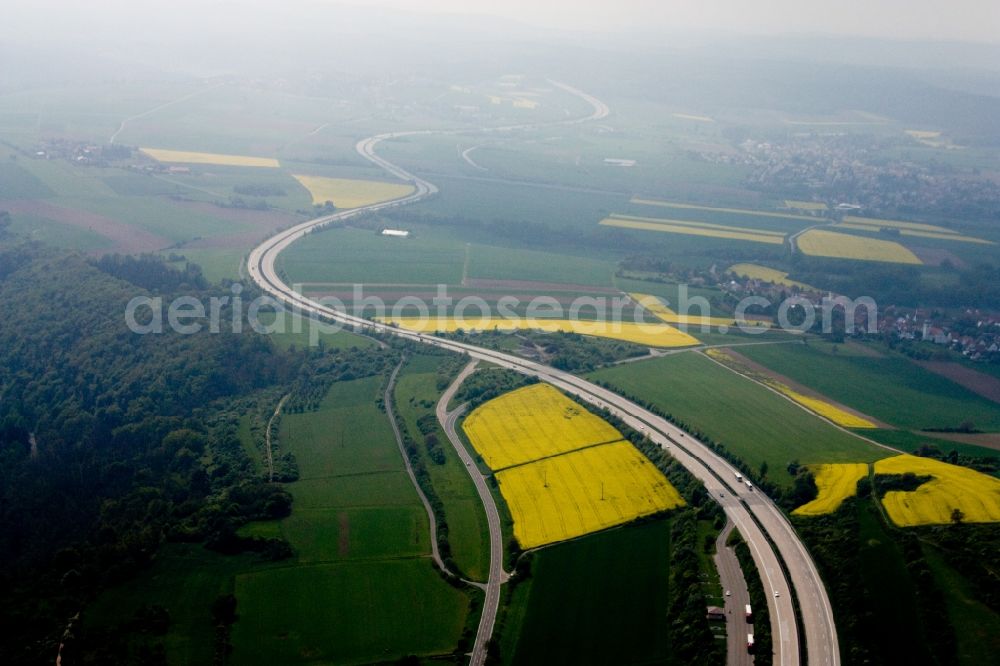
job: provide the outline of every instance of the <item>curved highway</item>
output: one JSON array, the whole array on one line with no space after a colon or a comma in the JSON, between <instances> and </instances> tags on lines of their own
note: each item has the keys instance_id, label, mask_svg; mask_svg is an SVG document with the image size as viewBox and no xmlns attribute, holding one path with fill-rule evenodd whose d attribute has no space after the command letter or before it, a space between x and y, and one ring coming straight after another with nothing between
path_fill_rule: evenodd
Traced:
<instances>
[{"instance_id":1,"label":"curved highway","mask_svg":"<svg viewBox=\"0 0 1000 666\"><path fill-rule=\"evenodd\" d=\"M509 576L503 569L503 545L499 513L485 476L481 473L477 464L462 442L456 431L457 420L465 413L466 403L449 412L447 406L463 382L476 368L478 361L472 360L459 374L442 395L436 407L436 415L452 445L469 472L484 508L488 524L490 548L489 569L482 612L470 661L470 666L481 666L485 663L487 643L492 636L500 600L500 586L508 580Z\"/></svg>"},{"instance_id":2,"label":"curved highway","mask_svg":"<svg viewBox=\"0 0 1000 666\"><path fill-rule=\"evenodd\" d=\"M367 320L307 298L284 283L274 265L283 250L318 227L365 213L394 208L425 199L439 191L433 184L374 154L377 144L386 139L425 134L466 133L470 130L384 133L360 141L355 148L365 158L415 187L414 193L401 198L306 221L279 232L252 250L247 259L249 277L266 293L304 313L364 331L392 334L409 340L457 352L546 381L581 400L607 410L666 449L699 480L722 507L748 543L765 589L772 591L768 598L774 642L774 663L789 666L800 664L799 633L791 595L793 585L801 611L809 665L818 666L840 666L840 656L831 605L816 566L784 514L767 496L737 480L737 470L722 457L663 418L609 390L564 371L508 354ZM569 125L607 117L608 107L593 97L564 84L550 83L585 100L594 108L590 115L550 125ZM497 132L536 128L543 125L523 125L492 128L480 131ZM780 553L792 580L786 578L775 550Z\"/></svg>"}]
</instances>

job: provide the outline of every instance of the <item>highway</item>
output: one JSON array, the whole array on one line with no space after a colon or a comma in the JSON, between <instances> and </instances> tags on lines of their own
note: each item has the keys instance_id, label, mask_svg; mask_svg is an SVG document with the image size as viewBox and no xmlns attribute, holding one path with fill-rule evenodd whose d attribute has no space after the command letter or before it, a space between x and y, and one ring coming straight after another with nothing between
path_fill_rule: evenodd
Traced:
<instances>
[{"instance_id":1,"label":"highway","mask_svg":"<svg viewBox=\"0 0 1000 666\"><path fill-rule=\"evenodd\" d=\"M734 527L730 521L720 533L716 541L716 551L714 561L720 576L720 582L724 592L723 600L726 613L727 653L727 666L751 666L754 662L754 656L747 651L747 634L754 634L754 626L746 621L745 607L751 603L749 593L742 569L734 550L725 544Z\"/></svg>"},{"instance_id":2,"label":"highway","mask_svg":"<svg viewBox=\"0 0 1000 666\"><path fill-rule=\"evenodd\" d=\"M457 420L464 414L466 408L464 404L449 412L447 406L463 382L475 369L478 361L471 361L459 374L442 395L436 407L436 415L451 443L470 474L486 513L489 531L490 549L489 573L485 590L485 600L470 661L470 666L482 666L486 658L486 644L492 636L500 600L500 586L508 580L509 576L503 569L503 545L499 513L485 476L480 471L472 455L468 452L456 431Z\"/></svg>"},{"instance_id":3,"label":"highway","mask_svg":"<svg viewBox=\"0 0 1000 666\"><path fill-rule=\"evenodd\" d=\"M370 212L389 209L417 202L438 192L435 186L378 156L374 151L378 143L389 138L445 132L416 131L384 134L362 140L355 146L362 156L415 187L414 193L399 199L340 212L303 222L277 233L252 250L247 261L249 276L264 292L306 314L365 331L376 331L468 355L472 359L489 362L545 381L584 401L610 412L669 451L690 473L700 480L747 541L768 596L774 642L774 663L784 666L800 665L800 630L805 637L808 663L814 666L840 666L839 649L830 601L815 565L787 518L767 496L737 480L737 470L717 453L661 417L611 391L569 373L512 355L368 320L326 306L295 291L280 279L274 264L283 250L320 226ZM572 124L603 118L609 113L606 104L568 86L552 83L590 102L593 114L559 124ZM798 628L792 601L792 585L800 605L804 625ZM791 575L787 580L776 553L780 553ZM514 130L519 126L481 130L497 132Z\"/></svg>"}]
</instances>

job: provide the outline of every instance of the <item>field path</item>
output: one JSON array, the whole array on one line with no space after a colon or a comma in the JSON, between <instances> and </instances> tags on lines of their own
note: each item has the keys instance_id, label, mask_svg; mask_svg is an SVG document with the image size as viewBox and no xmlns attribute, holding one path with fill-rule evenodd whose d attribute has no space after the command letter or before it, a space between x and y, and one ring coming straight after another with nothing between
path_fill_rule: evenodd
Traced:
<instances>
[{"instance_id":1,"label":"field path","mask_svg":"<svg viewBox=\"0 0 1000 666\"><path fill-rule=\"evenodd\" d=\"M219 84L193 92L179 98L172 100L140 113L126 118L122 120L117 130L113 133L109 139L109 144L114 144L118 136L126 127L129 122L148 116L158 111L179 103L186 101L203 94L219 88L225 85L225 83L219 83Z\"/></svg>"},{"instance_id":2,"label":"field path","mask_svg":"<svg viewBox=\"0 0 1000 666\"><path fill-rule=\"evenodd\" d=\"M268 468L269 479L270 483L274 481L274 472L272 448L272 428L275 420L278 418L285 403L292 394L287 394L281 398L267 424L265 435L266 451L266 456Z\"/></svg>"},{"instance_id":3,"label":"field path","mask_svg":"<svg viewBox=\"0 0 1000 666\"><path fill-rule=\"evenodd\" d=\"M431 555L437 567L444 573L458 577L454 572L449 571L440 555L437 538L437 523L435 513L426 495L418 482L413 468L404 446L398 421L395 415L393 397L395 385L399 372L407 361L405 354L391 373L384 395L384 406L408 475L424 507L428 517L430 534ZM480 585L471 581L465 581L471 584Z\"/></svg>"},{"instance_id":4,"label":"field path","mask_svg":"<svg viewBox=\"0 0 1000 666\"><path fill-rule=\"evenodd\" d=\"M500 600L500 586L511 578L503 569L503 545L499 512L485 476L480 471L475 461L463 444L456 431L457 419L466 412L467 404L463 404L450 412L446 408L465 379L475 371L478 361L474 360L466 365L442 395L436 407L437 418L443 427L448 438L466 467L473 480L486 512L488 522L490 539L490 560L488 580L486 586L486 596L469 666L482 666L486 658L486 645L492 636Z\"/></svg>"}]
</instances>

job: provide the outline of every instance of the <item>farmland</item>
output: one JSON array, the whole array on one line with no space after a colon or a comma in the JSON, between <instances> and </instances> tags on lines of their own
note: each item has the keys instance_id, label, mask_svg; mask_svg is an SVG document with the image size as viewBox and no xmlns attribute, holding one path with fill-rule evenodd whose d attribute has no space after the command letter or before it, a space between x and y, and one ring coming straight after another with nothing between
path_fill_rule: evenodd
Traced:
<instances>
[{"instance_id":1,"label":"farmland","mask_svg":"<svg viewBox=\"0 0 1000 666\"><path fill-rule=\"evenodd\" d=\"M698 339L672 326L662 323L640 323L624 321L599 321L533 318L495 318L469 317L444 319L412 317L395 317L385 320L404 329L419 332L454 332L460 330L497 330L502 331L525 330L539 330L547 332L567 332L619 340L652 347L672 348L697 345Z\"/></svg>"},{"instance_id":2,"label":"farmland","mask_svg":"<svg viewBox=\"0 0 1000 666\"><path fill-rule=\"evenodd\" d=\"M1000 480L961 466L948 464L937 460L905 454L877 461L875 465L875 475L894 475L911 474L933 477L912 491L893 490L886 493L882 501L889 516L896 525L903 526L928 525L936 524L945 525L956 522L952 511L960 511L959 521L972 523L985 522L1000 522Z\"/></svg>"},{"instance_id":3,"label":"farmland","mask_svg":"<svg viewBox=\"0 0 1000 666\"><path fill-rule=\"evenodd\" d=\"M356 208L404 197L412 193L415 189L409 184L369 180L362 180L304 175L295 175L294 178L309 191L314 204L323 204L329 200L338 208Z\"/></svg>"},{"instance_id":4,"label":"farmland","mask_svg":"<svg viewBox=\"0 0 1000 666\"><path fill-rule=\"evenodd\" d=\"M237 575L235 588L241 611L233 632L234 654L240 663L292 663L320 658L329 661L370 661L392 655L449 653L457 642L469 611L470 597L441 580L428 557L431 539L426 514L408 477L385 415L375 408L381 377L334 383L316 411L282 415L277 445L294 455L300 470L299 480L286 485L294 499L292 515L280 521L280 532L295 551L294 565Z\"/></svg>"},{"instance_id":5,"label":"farmland","mask_svg":"<svg viewBox=\"0 0 1000 666\"><path fill-rule=\"evenodd\" d=\"M634 197L630 202L637 205L663 207L682 210L691 210L744 215L754 217L771 218L815 222L816 217L774 211L756 210L708 206L685 203L646 199Z\"/></svg>"},{"instance_id":6,"label":"farmland","mask_svg":"<svg viewBox=\"0 0 1000 666\"><path fill-rule=\"evenodd\" d=\"M593 379L607 382L629 394L651 402L665 412L684 422L690 427L721 443L755 469L768 462L768 479L782 486L790 485L791 479L784 467L789 461L798 460L804 464L873 461L886 455L883 450L836 428L745 377L740 376L699 354L679 354L640 363L600 370L590 375Z\"/></svg>"},{"instance_id":7,"label":"farmland","mask_svg":"<svg viewBox=\"0 0 1000 666\"><path fill-rule=\"evenodd\" d=\"M538 663L664 663L671 655L666 623L670 595L669 580L671 557L670 520L659 519L646 524L624 527L544 549L535 554L531 576L516 586L500 638L503 661L507 664ZM614 575L594 575L605 571Z\"/></svg>"},{"instance_id":8,"label":"farmland","mask_svg":"<svg viewBox=\"0 0 1000 666\"><path fill-rule=\"evenodd\" d=\"M817 414L838 425L849 428L862 429L876 428L875 424L868 420L840 408L824 400L803 394L777 382L767 382L774 388L783 394Z\"/></svg>"},{"instance_id":9,"label":"farmland","mask_svg":"<svg viewBox=\"0 0 1000 666\"><path fill-rule=\"evenodd\" d=\"M767 322L749 322L745 319L738 322L733 318L690 315L680 315L667 306L657 297L649 294L631 293L630 297L640 306L665 323L689 326L731 326L738 325L761 326L770 327Z\"/></svg>"},{"instance_id":10,"label":"farmland","mask_svg":"<svg viewBox=\"0 0 1000 666\"><path fill-rule=\"evenodd\" d=\"M416 355L409 360L398 378L395 391L395 405L404 424L416 441L426 441L420 428L421 419L435 423L433 433L439 442L443 463L439 464L432 459L426 445L417 447L435 492L443 504L449 545L456 568L471 580L484 580L488 571L488 536L485 512L477 497L471 478L452 447L446 445L447 439L433 415L440 392L437 386L437 368L447 357Z\"/></svg>"},{"instance_id":11,"label":"farmland","mask_svg":"<svg viewBox=\"0 0 1000 666\"><path fill-rule=\"evenodd\" d=\"M748 229L688 221L676 220L665 218L641 218L629 216L615 215L601 220L600 225L622 228L678 234L780 245L784 243L784 234L757 229Z\"/></svg>"},{"instance_id":12,"label":"farmland","mask_svg":"<svg viewBox=\"0 0 1000 666\"><path fill-rule=\"evenodd\" d=\"M478 453L495 473L500 489L514 522L514 534L522 548L532 548L580 536L679 506L684 501L659 471L614 428L547 384L534 384L503 395L480 406L465 419L462 427Z\"/></svg>"},{"instance_id":13,"label":"farmland","mask_svg":"<svg viewBox=\"0 0 1000 666\"><path fill-rule=\"evenodd\" d=\"M956 231L940 226L928 224L879 219L850 215L843 217L843 223L867 227L875 229L888 228L894 228L926 232L946 234L959 234Z\"/></svg>"},{"instance_id":14,"label":"farmland","mask_svg":"<svg viewBox=\"0 0 1000 666\"><path fill-rule=\"evenodd\" d=\"M683 500L662 474L630 442L621 441L562 454L499 471L496 476L514 521L514 534L522 548L528 549L577 537L680 506Z\"/></svg>"},{"instance_id":15,"label":"farmland","mask_svg":"<svg viewBox=\"0 0 1000 666\"><path fill-rule=\"evenodd\" d=\"M617 441L623 437L617 430L576 403L548 384L538 383L513 391L483 404L466 417L463 428L486 463L494 471L602 443Z\"/></svg>"},{"instance_id":16,"label":"farmland","mask_svg":"<svg viewBox=\"0 0 1000 666\"><path fill-rule=\"evenodd\" d=\"M905 247L893 241L860 237L819 229L811 229L795 239L799 249L806 255L824 257L868 261L921 265L920 259Z\"/></svg>"},{"instance_id":17,"label":"farmland","mask_svg":"<svg viewBox=\"0 0 1000 666\"><path fill-rule=\"evenodd\" d=\"M411 231L409 238L384 237L369 229L337 228L310 235L308 242L294 243L279 260L293 282L328 282L345 284L392 285L473 285L480 280L488 288L493 285L507 290L518 289L518 293L530 288L542 292L554 285L565 285L585 294L589 288L610 289L616 264L611 260L536 250L511 248L461 241L452 229L400 223L398 227ZM511 281L508 285L495 285L496 281Z\"/></svg>"},{"instance_id":18,"label":"farmland","mask_svg":"<svg viewBox=\"0 0 1000 666\"><path fill-rule=\"evenodd\" d=\"M156 161L170 163L200 164L226 166L269 168L280 168L278 160L272 158L184 151L148 148L141 148L142 152Z\"/></svg>"},{"instance_id":19,"label":"farmland","mask_svg":"<svg viewBox=\"0 0 1000 666\"><path fill-rule=\"evenodd\" d=\"M822 396L807 394L788 385L786 378L767 371L731 349L712 348L705 350L705 354L714 360L731 368L743 375L751 378L776 391L820 416L839 426L858 429L875 429L877 425L861 415L834 404Z\"/></svg>"},{"instance_id":20,"label":"farmland","mask_svg":"<svg viewBox=\"0 0 1000 666\"><path fill-rule=\"evenodd\" d=\"M813 290L814 288L803 283L788 279L788 273L786 272L764 266L748 263L740 263L729 266L728 271L733 273L739 276L785 286L790 287L795 287L806 290Z\"/></svg>"},{"instance_id":21,"label":"farmland","mask_svg":"<svg viewBox=\"0 0 1000 666\"><path fill-rule=\"evenodd\" d=\"M784 203L787 208L807 211L827 211L828 207L825 203L817 202L790 200L785 200Z\"/></svg>"},{"instance_id":22,"label":"farmland","mask_svg":"<svg viewBox=\"0 0 1000 666\"><path fill-rule=\"evenodd\" d=\"M913 429L958 427L965 420L973 422L978 429L989 431L1000 430L1000 407L953 382L920 367L901 355L864 356L826 353L812 345L772 345L741 348L741 353L753 360L847 406L892 425Z\"/></svg>"},{"instance_id":23,"label":"farmland","mask_svg":"<svg viewBox=\"0 0 1000 666\"><path fill-rule=\"evenodd\" d=\"M240 617L233 631L233 660L243 664L339 663L363 663L400 658L409 654L430 655L450 652L464 626L468 605L465 595L442 581L428 559L389 559L385 560L274 569L241 575L236 578L235 593L240 602Z\"/></svg>"},{"instance_id":24,"label":"farmland","mask_svg":"<svg viewBox=\"0 0 1000 666\"><path fill-rule=\"evenodd\" d=\"M803 516L813 516L831 513L837 510L846 498L855 496L857 488L857 482L868 476L870 466L866 463L833 463L812 466L819 495L813 500L795 509L792 514Z\"/></svg>"},{"instance_id":25,"label":"farmland","mask_svg":"<svg viewBox=\"0 0 1000 666\"><path fill-rule=\"evenodd\" d=\"M979 238L962 235L951 230L923 224L876 220L867 218L853 218L849 216L835 227L873 233L877 233L887 229L897 233L901 236L936 239L985 245L993 245L993 242ZM885 221L887 224L878 224Z\"/></svg>"}]
</instances>

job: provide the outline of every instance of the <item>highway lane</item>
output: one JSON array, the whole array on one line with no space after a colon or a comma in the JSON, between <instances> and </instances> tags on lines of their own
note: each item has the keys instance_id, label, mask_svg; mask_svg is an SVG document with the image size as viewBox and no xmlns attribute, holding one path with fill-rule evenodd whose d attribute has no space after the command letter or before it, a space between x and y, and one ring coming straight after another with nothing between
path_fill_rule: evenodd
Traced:
<instances>
[{"instance_id":1,"label":"highway lane","mask_svg":"<svg viewBox=\"0 0 1000 666\"><path fill-rule=\"evenodd\" d=\"M617 415L632 427L647 434L654 443L669 449L676 459L703 482L747 541L766 590L773 591L767 598L772 617L776 664L799 664L799 634L790 594L794 584L801 607L809 662L818 666L840 666L839 647L828 596L813 562L785 516L765 495L738 482L735 468L709 448L659 416L606 389L568 373L515 356L425 334L410 332L338 311L299 294L283 283L273 266L280 252L316 227L363 213L400 206L419 201L437 192L436 186L378 157L373 150L380 141L394 137L433 133L429 131L383 134L358 142L358 153L415 186L415 192L403 198L307 221L280 232L252 250L247 261L250 278L266 293L308 314L364 330L381 332L460 353L536 377ZM607 108L595 106L592 116L563 123L580 122L607 116ZM791 581L787 580L769 538L780 553L790 571ZM484 131L509 131L514 126Z\"/></svg>"},{"instance_id":2,"label":"highway lane","mask_svg":"<svg viewBox=\"0 0 1000 666\"><path fill-rule=\"evenodd\" d=\"M442 395L436 407L436 416L471 477L486 513L489 531L490 551L489 572L485 592L484 604L470 661L470 666L482 666L486 658L486 644L492 636L500 600L500 586L508 580L509 576L503 569L503 545L499 512L485 476L481 472L472 456L465 447L456 430L457 421L467 409L464 404L449 412L446 408L463 382L476 368L478 361L471 361L463 369Z\"/></svg>"},{"instance_id":3,"label":"highway lane","mask_svg":"<svg viewBox=\"0 0 1000 666\"><path fill-rule=\"evenodd\" d=\"M720 582L724 592L723 600L726 614L727 648L727 666L751 666L754 662L754 656L747 651L747 634L754 634L754 626L746 621L745 607L751 603L747 586L739 561L733 549L727 546L726 542L734 527L730 521L720 533L716 541L715 565L720 575Z\"/></svg>"}]
</instances>

